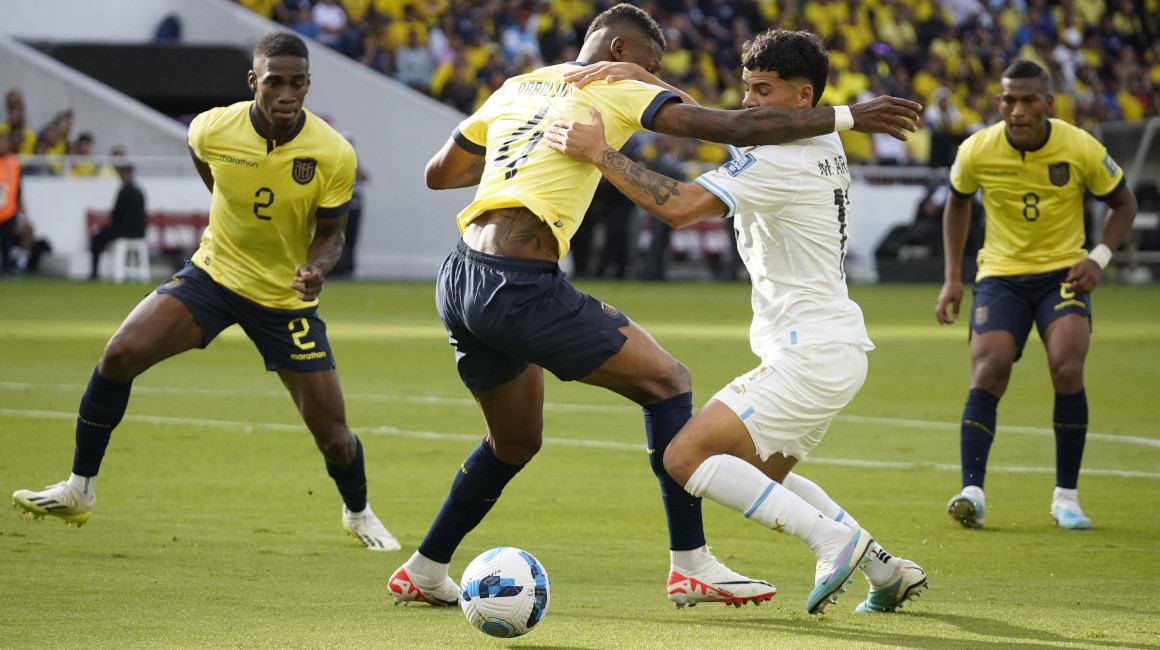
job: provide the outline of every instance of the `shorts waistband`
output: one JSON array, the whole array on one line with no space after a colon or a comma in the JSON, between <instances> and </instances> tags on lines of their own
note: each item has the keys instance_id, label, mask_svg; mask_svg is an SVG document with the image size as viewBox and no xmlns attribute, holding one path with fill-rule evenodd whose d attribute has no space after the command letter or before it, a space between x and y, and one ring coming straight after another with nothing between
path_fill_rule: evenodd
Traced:
<instances>
[{"instance_id":1,"label":"shorts waistband","mask_svg":"<svg viewBox=\"0 0 1160 650\"><path fill-rule=\"evenodd\" d=\"M557 263L543 260L528 259L486 254L472 249L460 239L456 246L456 254L469 262L502 270L533 273L552 273L557 271L559 267Z\"/></svg>"}]
</instances>

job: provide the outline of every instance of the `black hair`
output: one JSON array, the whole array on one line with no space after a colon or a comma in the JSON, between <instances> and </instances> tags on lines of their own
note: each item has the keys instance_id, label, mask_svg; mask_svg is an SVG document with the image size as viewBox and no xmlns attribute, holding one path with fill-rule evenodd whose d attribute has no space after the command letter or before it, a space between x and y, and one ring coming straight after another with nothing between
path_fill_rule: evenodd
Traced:
<instances>
[{"instance_id":1,"label":"black hair","mask_svg":"<svg viewBox=\"0 0 1160 650\"><path fill-rule=\"evenodd\" d=\"M1002 78L1009 79L1036 79L1040 81L1049 92L1051 88L1051 83L1050 76L1040 65L1028 60L1017 59L1005 68L1002 74Z\"/></svg>"},{"instance_id":2,"label":"black hair","mask_svg":"<svg viewBox=\"0 0 1160 650\"><path fill-rule=\"evenodd\" d=\"M749 41L743 47L741 62L744 68L753 71L775 72L782 80L805 79L813 88L813 106L817 105L825 89L829 73L829 60L828 53L821 38L812 32L771 29Z\"/></svg>"},{"instance_id":3,"label":"black hair","mask_svg":"<svg viewBox=\"0 0 1160 650\"><path fill-rule=\"evenodd\" d=\"M255 59L260 57L267 58L282 56L293 56L309 60L309 55L307 47L303 40L296 34L289 32L271 32L262 37L254 46L253 55Z\"/></svg>"},{"instance_id":4,"label":"black hair","mask_svg":"<svg viewBox=\"0 0 1160 650\"><path fill-rule=\"evenodd\" d=\"M590 25L584 37L585 42L594 32L607 27L630 24L660 46L663 53L666 48L666 41L660 26L647 12L631 4L621 3L606 10L597 16Z\"/></svg>"}]
</instances>

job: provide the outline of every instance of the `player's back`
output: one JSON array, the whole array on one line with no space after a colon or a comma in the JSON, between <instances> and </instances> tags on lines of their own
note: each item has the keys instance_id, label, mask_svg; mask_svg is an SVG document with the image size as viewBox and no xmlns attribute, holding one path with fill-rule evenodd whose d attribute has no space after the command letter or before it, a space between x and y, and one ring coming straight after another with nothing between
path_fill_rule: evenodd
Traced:
<instances>
[{"instance_id":1,"label":"player's back","mask_svg":"<svg viewBox=\"0 0 1160 650\"><path fill-rule=\"evenodd\" d=\"M542 143L545 128L555 120L592 122L591 106L600 111L605 125L605 139L614 148L620 148L635 131L650 127L653 114L660 105L677 97L669 91L636 81L624 81L613 84L596 80L582 89L563 81L563 74L581 64L567 63L546 67L510 79L488 99L481 109L459 125L457 141L470 151L484 154L486 163L474 202L458 215L461 228L485 211L505 207L526 206L552 227L563 255L590 202L601 174L594 166L574 161Z\"/></svg>"}]
</instances>

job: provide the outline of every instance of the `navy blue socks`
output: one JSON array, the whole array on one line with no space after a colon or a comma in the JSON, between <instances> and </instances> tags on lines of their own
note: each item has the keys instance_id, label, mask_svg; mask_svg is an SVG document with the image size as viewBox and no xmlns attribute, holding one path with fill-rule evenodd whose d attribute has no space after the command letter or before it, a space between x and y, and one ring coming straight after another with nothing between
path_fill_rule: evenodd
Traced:
<instances>
[{"instance_id":1,"label":"navy blue socks","mask_svg":"<svg viewBox=\"0 0 1160 650\"><path fill-rule=\"evenodd\" d=\"M706 544L701 511L701 499L691 495L666 472L663 465L664 452L668 445L691 417L692 411L691 393L686 392L656 403L643 407L644 420L650 464L660 483L662 498L667 518L670 541L670 549L676 551L698 549Z\"/></svg>"},{"instance_id":2,"label":"navy blue socks","mask_svg":"<svg viewBox=\"0 0 1160 650\"><path fill-rule=\"evenodd\" d=\"M465 536L478 525L496 502L505 486L527 463L515 466L504 463L496 458L485 438L482 443L467 457L457 472L448 496L418 550L425 557L440 563L449 563L454 552Z\"/></svg>"},{"instance_id":3,"label":"navy blue socks","mask_svg":"<svg viewBox=\"0 0 1160 650\"><path fill-rule=\"evenodd\" d=\"M1056 444L1057 479L1056 483L1057 487L1076 490L1088 425L1088 408L1085 391L1081 389L1078 393L1067 395L1056 393L1054 405L1053 422Z\"/></svg>"},{"instance_id":4,"label":"navy blue socks","mask_svg":"<svg viewBox=\"0 0 1160 650\"><path fill-rule=\"evenodd\" d=\"M98 369L94 369L91 379L81 401L76 426L74 459L72 472L80 476L91 477L97 475L113 430L121 421L127 408L131 390L132 382L119 382L106 379L100 375Z\"/></svg>"},{"instance_id":5,"label":"navy blue socks","mask_svg":"<svg viewBox=\"0 0 1160 650\"><path fill-rule=\"evenodd\" d=\"M974 388L969 391L962 417L960 432L962 475L962 487L973 486L983 487L989 450L994 439L997 417L998 397L982 389Z\"/></svg>"},{"instance_id":6,"label":"navy blue socks","mask_svg":"<svg viewBox=\"0 0 1160 650\"><path fill-rule=\"evenodd\" d=\"M334 481L348 510L352 512L360 512L366 508L367 502L367 485L363 449L361 442L356 435L357 451L355 457L349 465L345 467L338 466L329 459L325 460L327 471Z\"/></svg>"}]
</instances>

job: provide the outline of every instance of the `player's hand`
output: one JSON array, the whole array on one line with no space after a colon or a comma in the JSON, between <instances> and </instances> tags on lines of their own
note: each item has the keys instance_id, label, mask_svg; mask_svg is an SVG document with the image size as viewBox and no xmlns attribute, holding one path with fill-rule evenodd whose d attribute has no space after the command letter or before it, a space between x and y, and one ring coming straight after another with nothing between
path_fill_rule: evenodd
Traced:
<instances>
[{"instance_id":1,"label":"player's hand","mask_svg":"<svg viewBox=\"0 0 1160 650\"><path fill-rule=\"evenodd\" d=\"M317 267L307 264L300 264L296 267L294 279L290 287L298 292L298 299L308 302L317 299L321 291L324 280L322 273Z\"/></svg>"},{"instance_id":2,"label":"player's hand","mask_svg":"<svg viewBox=\"0 0 1160 650\"><path fill-rule=\"evenodd\" d=\"M610 148L605 139L602 117L596 107L590 107L590 111L593 116L593 122L589 124L571 121L555 121L545 130L545 136L548 146L580 162L594 164L601 155Z\"/></svg>"},{"instance_id":3,"label":"player's hand","mask_svg":"<svg viewBox=\"0 0 1160 650\"><path fill-rule=\"evenodd\" d=\"M635 80L656 84L656 77L649 73L642 67L634 63L604 61L577 68L564 74L563 78L564 82L574 82L578 88L582 88L590 82L598 80L606 80L609 84L622 80Z\"/></svg>"},{"instance_id":4,"label":"player's hand","mask_svg":"<svg viewBox=\"0 0 1160 650\"><path fill-rule=\"evenodd\" d=\"M960 306L963 295L963 288L961 282L948 280L944 284L939 294L935 312L936 318L940 324L951 324L959 317ZM949 304L952 308L950 316L946 312Z\"/></svg>"},{"instance_id":5,"label":"player's hand","mask_svg":"<svg viewBox=\"0 0 1160 650\"><path fill-rule=\"evenodd\" d=\"M1067 290L1081 294L1091 293L1098 286L1102 271L1097 263L1090 259L1085 259L1071 267L1065 281L1067 285Z\"/></svg>"},{"instance_id":6,"label":"player's hand","mask_svg":"<svg viewBox=\"0 0 1160 650\"><path fill-rule=\"evenodd\" d=\"M908 140L907 132L916 132L922 105L912 101L888 96L880 96L871 100L855 104L850 107L854 123L853 130L865 133L884 133L903 141Z\"/></svg>"}]
</instances>

